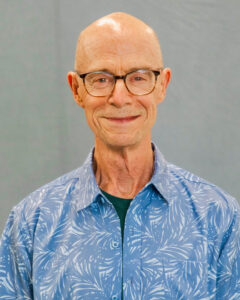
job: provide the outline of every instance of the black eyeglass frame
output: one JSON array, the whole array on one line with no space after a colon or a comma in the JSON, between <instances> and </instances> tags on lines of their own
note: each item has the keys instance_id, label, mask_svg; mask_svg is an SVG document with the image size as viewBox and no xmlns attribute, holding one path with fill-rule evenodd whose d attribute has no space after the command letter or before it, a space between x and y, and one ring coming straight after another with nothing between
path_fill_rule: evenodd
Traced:
<instances>
[{"instance_id":1,"label":"black eyeglass frame","mask_svg":"<svg viewBox=\"0 0 240 300\"><path fill-rule=\"evenodd\" d=\"M129 92L133 95L138 95L131 92L127 86L126 81L126 77L130 74L137 72L146 71L150 71L154 73L155 77L155 83L151 91L145 94L140 94L143 95L147 95L149 94L155 89L157 78L161 73L161 71L165 68L160 68L158 72L158 70L140 69L137 69L135 70L120 76L121 75L115 75L109 72L101 71L91 72L80 74L75 70L75 72L83 81L85 88L88 93L89 94L94 97L106 97L104 96L97 96L90 94L85 84L85 77L89 74L96 73L94 74L102 73L107 74L113 76L114 80L114 83L113 88L111 92L113 91L117 80L119 79L123 79L125 86ZM109 96L111 94L110 92Z\"/></svg>"}]
</instances>

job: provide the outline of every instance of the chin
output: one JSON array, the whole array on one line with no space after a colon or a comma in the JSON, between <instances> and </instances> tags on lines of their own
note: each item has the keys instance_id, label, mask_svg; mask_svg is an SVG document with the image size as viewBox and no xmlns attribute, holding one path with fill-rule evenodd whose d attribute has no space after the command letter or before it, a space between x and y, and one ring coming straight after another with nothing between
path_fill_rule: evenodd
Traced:
<instances>
[{"instance_id":1,"label":"chin","mask_svg":"<svg viewBox=\"0 0 240 300\"><path fill-rule=\"evenodd\" d=\"M118 135L113 137L105 139L104 142L107 145L112 148L118 148L116 149L122 148L131 147L135 146L140 143L141 139L140 137L132 136L126 136Z\"/></svg>"}]
</instances>

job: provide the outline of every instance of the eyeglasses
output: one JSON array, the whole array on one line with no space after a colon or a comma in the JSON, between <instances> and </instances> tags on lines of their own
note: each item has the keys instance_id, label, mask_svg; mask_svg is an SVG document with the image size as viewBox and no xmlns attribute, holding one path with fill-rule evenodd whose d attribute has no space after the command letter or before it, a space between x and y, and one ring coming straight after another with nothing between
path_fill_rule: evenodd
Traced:
<instances>
[{"instance_id":1,"label":"eyeglasses","mask_svg":"<svg viewBox=\"0 0 240 300\"><path fill-rule=\"evenodd\" d=\"M134 95L146 95L150 93L154 90L156 84L157 78L160 74L160 72L163 68L160 68L160 71L150 70L140 69L142 70L136 70L128 73L122 76L117 76L108 72L99 71L82 74L80 74L76 71L75 71L82 80L87 91L91 95L97 97L110 95L114 89L116 81L119 79L123 80L126 87L129 92Z\"/></svg>"}]
</instances>

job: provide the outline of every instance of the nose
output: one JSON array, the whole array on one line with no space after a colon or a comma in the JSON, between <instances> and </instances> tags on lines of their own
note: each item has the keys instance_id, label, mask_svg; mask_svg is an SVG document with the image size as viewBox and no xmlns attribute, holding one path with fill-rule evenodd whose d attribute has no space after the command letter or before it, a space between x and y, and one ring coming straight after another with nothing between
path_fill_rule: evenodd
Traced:
<instances>
[{"instance_id":1,"label":"nose","mask_svg":"<svg viewBox=\"0 0 240 300\"><path fill-rule=\"evenodd\" d=\"M116 80L115 86L108 100L109 104L113 105L117 107L121 107L132 103L132 96L126 87L123 79L120 79Z\"/></svg>"}]
</instances>

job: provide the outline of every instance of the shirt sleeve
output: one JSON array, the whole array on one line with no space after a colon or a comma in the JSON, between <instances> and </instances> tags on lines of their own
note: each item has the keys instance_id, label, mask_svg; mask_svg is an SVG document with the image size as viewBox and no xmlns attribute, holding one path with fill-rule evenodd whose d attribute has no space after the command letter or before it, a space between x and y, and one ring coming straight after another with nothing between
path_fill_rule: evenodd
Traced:
<instances>
[{"instance_id":1,"label":"shirt sleeve","mask_svg":"<svg viewBox=\"0 0 240 300\"><path fill-rule=\"evenodd\" d=\"M217 265L217 280L216 285L217 289L216 294L216 299L227 299L231 300L240 299L240 217L239 210L236 210L234 216L230 225L228 229L225 233L222 242L221 249Z\"/></svg>"},{"instance_id":2,"label":"shirt sleeve","mask_svg":"<svg viewBox=\"0 0 240 300\"><path fill-rule=\"evenodd\" d=\"M28 229L28 227L22 212L15 208L10 214L1 238L0 245L0 291L1 299L33 299L32 294L31 269L32 253L31 249L32 247L32 243Z\"/></svg>"}]
</instances>

